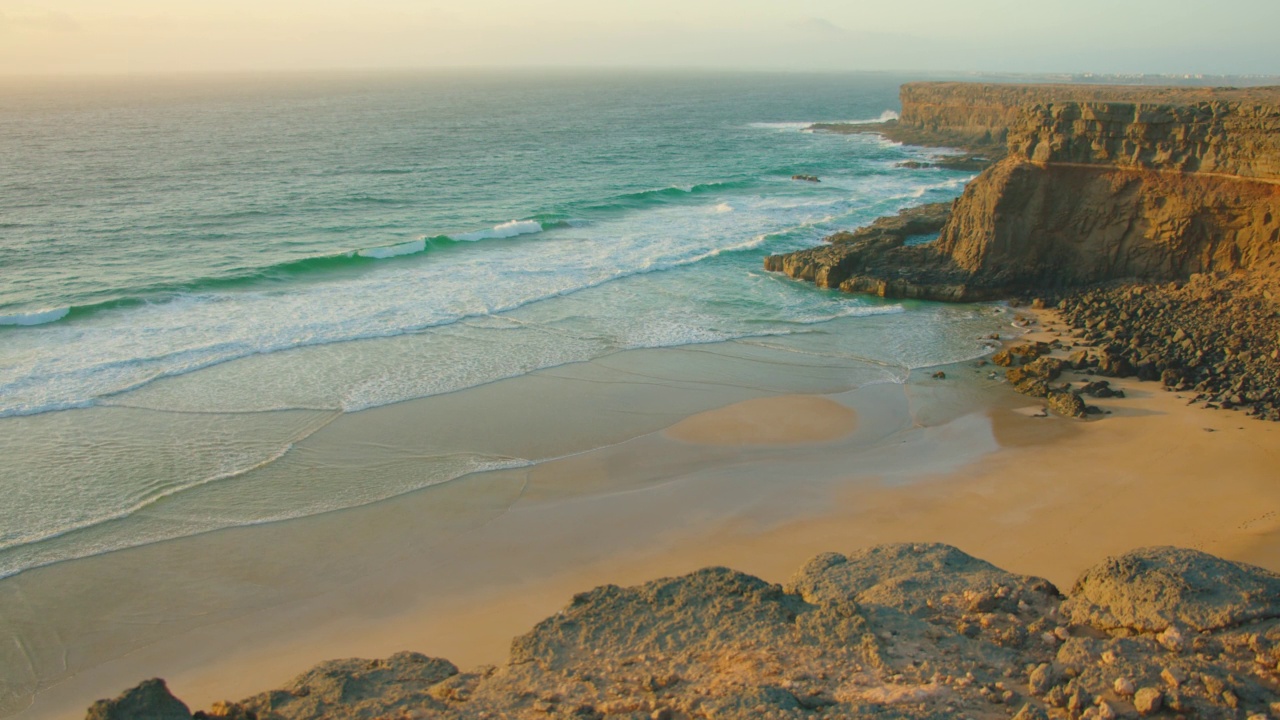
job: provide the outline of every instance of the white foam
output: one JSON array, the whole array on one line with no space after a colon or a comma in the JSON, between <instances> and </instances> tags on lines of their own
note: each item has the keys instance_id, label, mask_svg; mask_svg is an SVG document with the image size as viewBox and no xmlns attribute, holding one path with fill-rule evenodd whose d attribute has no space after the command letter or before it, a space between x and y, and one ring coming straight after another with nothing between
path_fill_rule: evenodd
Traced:
<instances>
[{"instance_id":1,"label":"white foam","mask_svg":"<svg viewBox=\"0 0 1280 720\"><path fill-rule=\"evenodd\" d=\"M850 125L864 125L877 124L899 119L899 113L890 109L886 109L878 117L867 119L828 121L808 121L796 122L792 121L780 122L755 122L747 124L748 128L771 130L779 132L811 132L812 125L819 124Z\"/></svg>"},{"instance_id":2,"label":"white foam","mask_svg":"<svg viewBox=\"0 0 1280 720\"><path fill-rule=\"evenodd\" d=\"M900 305L876 306L869 306L850 304L834 312L824 313L816 313L788 318L786 322L803 325L812 325L825 323L836 319L854 317L866 317L880 315L899 314L905 312L905 308Z\"/></svg>"},{"instance_id":3,"label":"white foam","mask_svg":"<svg viewBox=\"0 0 1280 720\"><path fill-rule=\"evenodd\" d=\"M438 262L388 263L371 272L294 285L285 290L211 292L143 306L105 310L74 326L56 323L32 332L12 333L0 358L0 416L31 414L111 398L111 402L167 408L361 408L454 389L533 369L526 365L481 364L444 373L445 358L426 374L418 364L405 371L388 370L380 358L328 364L323 358L345 356L346 350L317 350L299 365L295 353L268 364L281 375L249 383L214 383L216 394L199 390L225 373L202 371L196 381L174 385L173 378L239 358L262 357L284 350L406 335L434 336L435 328L564 297L607 284L627 305L598 308L606 293L591 293L592 303L573 305L575 322L590 320L590 334L611 347L712 340L765 332L770 318L757 318L741 327L709 310L688 326L619 338L610 324L643 308L659 321L674 311L710 302L700 292L672 297L666 280L644 285L651 291L634 295L619 278L662 273L775 242L779 251L818 244L831 221L845 225L895 212L920 184L918 177L905 173L846 182L851 195L817 204L763 194L710 197L707 203L658 205L595 221L586 229L552 234L539 243L480 243L459 253L442 254ZM592 356L600 346L590 342L569 352L534 353L533 367ZM483 233L492 238L534 231L539 223L528 220L502 224ZM375 250L381 256L418 251L423 239ZM772 321L825 314L798 307L796 313L778 311ZM778 306L747 296L743 302L765 308ZM62 349L55 356L39 351L52 345ZM330 368L317 377L305 377L320 367ZM241 372L240 368L226 370L227 379ZM902 200L885 194L899 190Z\"/></svg>"},{"instance_id":4,"label":"white foam","mask_svg":"<svg viewBox=\"0 0 1280 720\"><path fill-rule=\"evenodd\" d=\"M512 220L489 229L452 236L454 240L471 242L489 239L502 239L542 232L543 228L537 221L529 220Z\"/></svg>"},{"instance_id":5,"label":"white foam","mask_svg":"<svg viewBox=\"0 0 1280 720\"><path fill-rule=\"evenodd\" d=\"M714 212L719 213L726 213L735 211L733 207L727 203L721 203L713 207Z\"/></svg>"},{"instance_id":6,"label":"white foam","mask_svg":"<svg viewBox=\"0 0 1280 720\"><path fill-rule=\"evenodd\" d=\"M807 121L802 122L757 122L749 123L748 127L755 129L765 129L786 132L798 132L806 130L815 123Z\"/></svg>"},{"instance_id":7,"label":"white foam","mask_svg":"<svg viewBox=\"0 0 1280 720\"><path fill-rule=\"evenodd\" d=\"M392 257L414 254L423 252L426 246L425 239L416 240L389 246L360 250L357 254L362 257L377 259L384 259Z\"/></svg>"},{"instance_id":8,"label":"white foam","mask_svg":"<svg viewBox=\"0 0 1280 720\"><path fill-rule=\"evenodd\" d=\"M877 124L899 119L900 117L899 113L891 109L887 109L878 117L870 119L866 119L845 121L839 124L859 125L872 124Z\"/></svg>"},{"instance_id":9,"label":"white foam","mask_svg":"<svg viewBox=\"0 0 1280 720\"><path fill-rule=\"evenodd\" d=\"M24 314L0 315L0 325L31 326L54 322L68 315L71 309L69 306L48 310Z\"/></svg>"}]
</instances>

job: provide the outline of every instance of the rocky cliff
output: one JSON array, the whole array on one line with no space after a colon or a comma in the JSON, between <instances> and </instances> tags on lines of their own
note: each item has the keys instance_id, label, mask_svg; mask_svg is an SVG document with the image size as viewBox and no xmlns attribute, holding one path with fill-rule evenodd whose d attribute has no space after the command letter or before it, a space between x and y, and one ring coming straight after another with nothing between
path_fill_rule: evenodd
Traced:
<instances>
[{"instance_id":1,"label":"rocky cliff","mask_svg":"<svg viewBox=\"0 0 1280 720\"><path fill-rule=\"evenodd\" d=\"M989 139L1005 141L1006 156L971 182L956 203L936 245L903 253L891 247L851 262L824 248L792 254L854 270L832 284L848 291L947 300L970 300L1119 279L1171 280L1197 273L1268 267L1280 246L1280 88L1224 89L1054 85L1010 86L951 83L913 83L902 87L903 110L897 133L918 134L939 143L971 144ZM765 267L784 271L813 264L801 257L770 257Z\"/></svg>"},{"instance_id":2,"label":"rocky cliff","mask_svg":"<svg viewBox=\"0 0 1280 720\"><path fill-rule=\"evenodd\" d=\"M1276 103L1275 89L1261 88L1240 89L1059 84L1024 85L991 83L917 82L902 85L900 91L902 111L896 130L890 130L890 134L908 133L920 138L932 136L930 144L950 144L961 146L994 144L1005 146L1012 130L1021 124L1023 113L1031 107L1063 107L1070 104L1087 104L1100 109L1111 103L1190 108L1233 103L1247 107Z\"/></svg>"},{"instance_id":3,"label":"rocky cliff","mask_svg":"<svg viewBox=\"0 0 1280 720\"><path fill-rule=\"evenodd\" d=\"M156 679L89 709L89 720L144 717L165 720L217 717L262 720L389 718L785 718L1111 718L1153 715L1217 718L1273 717L1280 705L1280 575L1181 548L1148 548L1107 560L1084 573L1065 597L1046 580L1008 573L947 545L899 544L815 557L784 587L720 567L629 588L606 586L579 595L564 609L514 641L508 664L462 672L449 662L407 652L382 660L346 660L323 663L276 690L193 714Z\"/></svg>"}]
</instances>

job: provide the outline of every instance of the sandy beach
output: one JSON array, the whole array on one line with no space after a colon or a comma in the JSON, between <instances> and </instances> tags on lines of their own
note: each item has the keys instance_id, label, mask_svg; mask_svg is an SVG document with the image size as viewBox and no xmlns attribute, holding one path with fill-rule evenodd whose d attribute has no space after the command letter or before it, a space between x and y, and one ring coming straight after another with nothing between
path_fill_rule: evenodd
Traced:
<instances>
[{"instance_id":1,"label":"sandy beach","mask_svg":"<svg viewBox=\"0 0 1280 720\"><path fill-rule=\"evenodd\" d=\"M918 368L905 383L878 382L835 393L780 393L741 384L696 406L668 404L669 414L649 416L640 434L522 468L492 472L360 508L287 522L227 530L35 570L7 584L11 607L25 607L45 630L82 638L57 657L31 656L32 676L9 685L51 683L16 718L65 717L148 676L165 676L174 692L197 707L278 686L319 660L337 657L376 657L407 649L448 658L463 668L504 662L511 639L566 604L575 593L607 582L625 585L714 565L729 566L780 583L812 555L896 541L943 541L1014 572L1039 575L1063 587L1104 556L1148 545L1178 544L1280 571L1280 486L1275 485L1277 427L1230 412L1197 409L1155 383L1117 381L1129 397L1096 402L1109 413L1089 422L1039 416L1039 401L1016 395L992 369L971 361L945 367L945 380ZM407 402L385 417L356 418L370 434L384 431L383 421L408 427L423 407ZM659 371L671 352L628 359L630 370ZM649 396L655 407L690 394L688 386ZM597 367L557 373L562 384L602 371ZM92 608L65 598L94 596Z\"/></svg>"}]
</instances>

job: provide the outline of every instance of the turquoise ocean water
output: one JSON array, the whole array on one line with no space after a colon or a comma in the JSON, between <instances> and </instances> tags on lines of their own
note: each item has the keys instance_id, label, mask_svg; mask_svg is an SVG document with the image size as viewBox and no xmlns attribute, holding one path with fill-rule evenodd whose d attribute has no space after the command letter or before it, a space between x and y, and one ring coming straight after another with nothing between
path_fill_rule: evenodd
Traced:
<instances>
[{"instance_id":1,"label":"turquoise ocean water","mask_svg":"<svg viewBox=\"0 0 1280 720\"><path fill-rule=\"evenodd\" d=\"M822 237L914 204L955 198L970 174L897 166L928 153L870 136L805 132L808 123L892 118L901 78L876 75L454 74L13 82L0 88L0 488L0 577L49 562L220 527L331 510L414 488L402 486L372 494L326 492L280 505L173 514L143 531L129 523L140 512L272 464L336 415L457 390L624 350L816 333L833 321L864 328L863 353L907 369L971 357L982 348L951 308L877 301L825 291L762 271L763 256L816 245ZM529 459L451 458L427 483ZM796 173L819 175L821 183L793 182Z\"/></svg>"}]
</instances>

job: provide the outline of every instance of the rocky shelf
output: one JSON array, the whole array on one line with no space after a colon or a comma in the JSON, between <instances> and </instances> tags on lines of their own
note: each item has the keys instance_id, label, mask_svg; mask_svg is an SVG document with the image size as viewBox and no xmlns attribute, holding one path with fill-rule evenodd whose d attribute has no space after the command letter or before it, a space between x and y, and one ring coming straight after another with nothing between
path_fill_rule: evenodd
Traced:
<instances>
[{"instance_id":1,"label":"rocky shelf","mask_svg":"<svg viewBox=\"0 0 1280 720\"><path fill-rule=\"evenodd\" d=\"M1071 718L1166 717L1267 718L1280 711L1280 575L1184 548L1146 548L1108 559L1084 573L1065 595L1044 579L1009 573L944 544L893 544L845 555L830 553L813 558L784 587L721 567L631 587L604 586L576 596L568 606L513 642L508 664L463 672L447 661L407 652L379 660L350 659L323 663L295 678L287 687L193 713L153 679L89 709L89 720L225 718L272 720L383 718L958 718Z\"/></svg>"},{"instance_id":2,"label":"rocky shelf","mask_svg":"<svg viewBox=\"0 0 1280 720\"><path fill-rule=\"evenodd\" d=\"M1100 346L1078 370L1161 381L1215 407L1238 407L1264 419L1280 420L1280 364L1273 356L1277 340L1271 320L1280 309L1272 290L1240 296L1241 287L1280 286L1280 88L1160 88L1120 86L911 83L901 87L902 119L877 125L815 126L833 132L879 132L899 141L928 145L950 145L1002 157L972 181L955 203L908 210L855 232L835 234L819 247L766 258L765 268L846 292L952 302L1035 296L1064 298L1062 310L1088 343ZM1062 402L1065 414L1082 414L1088 408L1052 386L1047 362L1017 373L1023 392ZM936 242L913 247L896 228L915 219L917 213L938 225Z\"/></svg>"},{"instance_id":3,"label":"rocky shelf","mask_svg":"<svg viewBox=\"0 0 1280 720\"><path fill-rule=\"evenodd\" d=\"M951 83L911 83L902 87L903 118L881 126L849 126L927 145L953 144L975 150L999 143L1004 157L970 182L943 222L935 246L908 252L884 242L851 242L828 237L831 246L768 258L765 266L830 287L895 297L960 300L1075 288L1118 279L1157 281L1186 280L1191 274L1272 268L1280 250L1280 88L1231 89L1137 88L1118 86L1010 86Z\"/></svg>"}]
</instances>

